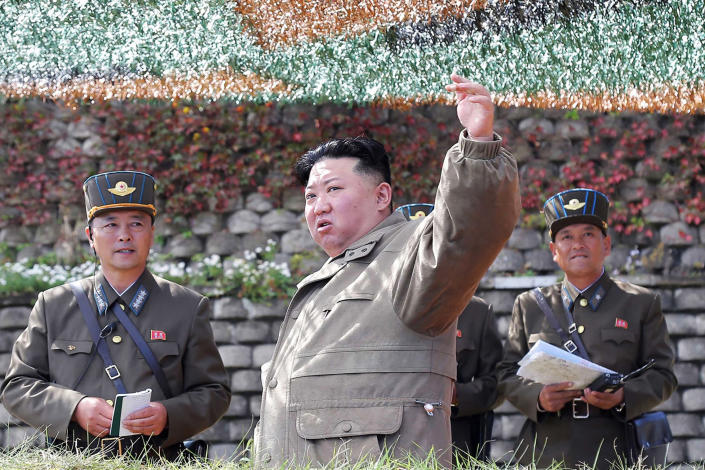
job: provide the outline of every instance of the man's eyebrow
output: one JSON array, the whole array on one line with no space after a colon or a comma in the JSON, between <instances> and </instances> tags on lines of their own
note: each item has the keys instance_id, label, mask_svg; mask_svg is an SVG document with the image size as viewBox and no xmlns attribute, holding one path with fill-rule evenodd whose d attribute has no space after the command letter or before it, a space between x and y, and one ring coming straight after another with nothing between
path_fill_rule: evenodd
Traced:
<instances>
[{"instance_id":1,"label":"man's eyebrow","mask_svg":"<svg viewBox=\"0 0 705 470\"><path fill-rule=\"evenodd\" d=\"M342 179L341 177L337 176L332 176L320 182L321 185L325 185L330 183L334 181ZM306 186L306 190L307 190L311 188L311 186L310 184Z\"/></svg>"}]
</instances>

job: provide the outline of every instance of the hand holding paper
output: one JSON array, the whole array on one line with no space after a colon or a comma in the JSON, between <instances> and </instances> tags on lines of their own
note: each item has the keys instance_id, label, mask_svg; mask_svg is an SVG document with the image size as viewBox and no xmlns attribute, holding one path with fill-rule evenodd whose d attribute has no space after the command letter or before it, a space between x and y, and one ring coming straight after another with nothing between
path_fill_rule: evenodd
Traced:
<instances>
[{"instance_id":1,"label":"hand holding paper","mask_svg":"<svg viewBox=\"0 0 705 470\"><path fill-rule=\"evenodd\" d=\"M520 367L516 374L520 376L544 384L555 384L563 382L572 382L571 390L581 390L587 387L599 376L604 373L615 373L615 372L566 351L543 341L539 340L519 362Z\"/></svg>"},{"instance_id":2,"label":"hand holding paper","mask_svg":"<svg viewBox=\"0 0 705 470\"><path fill-rule=\"evenodd\" d=\"M134 412L147 407L151 398L151 389L147 389L143 391L126 394L120 394L116 395L110 433L111 436L125 436L137 434L139 432L134 432L126 428L123 423L124 419Z\"/></svg>"}]
</instances>

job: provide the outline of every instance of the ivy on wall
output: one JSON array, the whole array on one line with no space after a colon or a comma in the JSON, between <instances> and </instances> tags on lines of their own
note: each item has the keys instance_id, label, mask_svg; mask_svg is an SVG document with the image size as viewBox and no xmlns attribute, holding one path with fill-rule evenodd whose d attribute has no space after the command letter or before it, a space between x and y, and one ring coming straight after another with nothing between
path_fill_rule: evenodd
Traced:
<instances>
[{"instance_id":1,"label":"ivy on wall","mask_svg":"<svg viewBox=\"0 0 705 470\"><path fill-rule=\"evenodd\" d=\"M296 158L307 150L332 137L367 134L383 142L392 155L396 203L432 201L443 156L448 146L458 139L459 126L447 124L455 121L453 108L439 107L392 111L373 107L297 107L266 104L137 102L110 102L86 106L70 111L29 100L0 105L0 116L5 124L0 129L0 225L15 224L35 225L58 220L68 207L82 207L81 184L88 174L119 169L139 169L153 174L158 182L159 208L168 215L188 215L207 210L222 212L231 210L233 199L257 190L280 202L285 189L299 187L290 171ZM585 186L604 191L614 202L611 225L619 232L648 231L641 211L653 201L653 194L645 192L636 200L622 203L619 191L625 182L647 173L669 188L685 222L699 226L705 219L705 137L701 119L683 116L664 117L665 127L660 128L645 116L625 120L627 126L613 126L608 114L595 114L585 120L594 131L551 167L545 158L534 158L521 162L522 225L542 227L538 211L547 196L566 187ZM547 143L538 131L522 135L515 124L503 119L497 128L510 148L521 140L534 147L539 156ZM71 128L83 127L82 143L72 137Z\"/></svg>"}]
</instances>

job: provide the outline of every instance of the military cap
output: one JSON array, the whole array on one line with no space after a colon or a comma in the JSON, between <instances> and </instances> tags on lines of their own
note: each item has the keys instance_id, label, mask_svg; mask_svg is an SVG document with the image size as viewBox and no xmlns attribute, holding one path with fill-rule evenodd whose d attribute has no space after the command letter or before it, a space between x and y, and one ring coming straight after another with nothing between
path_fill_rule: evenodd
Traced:
<instances>
[{"instance_id":1,"label":"military cap","mask_svg":"<svg viewBox=\"0 0 705 470\"><path fill-rule=\"evenodd\" d=\"M609 205L609 200L606 195L596 190L581 188L576 188L557 193L546 201L543 207L543 211L551 239L554 240L558 231L568 225L582 223L592 224L598 227L606 236Z\"/></svg>"},{"instance_id":2,"label":"military cap","mask_svg":"<svg viewBox=\"0 0 705 470\"><path fill-rule=\"evenodd\" d=\"M432 212L434 208L434 204L422 203L414 203L412 204L407 204L399 207L395 210L401 213L405 216L407 220L412 220L416 219L420 217L424 217Z\"/></svg>"},{"instance_id":3,"label":"military cap","mask_svg":"<svg viewBox=\"0 0 705 470\"><path fill-rule=\"evenodd\" d=\"M85 180L83 184L87 217L89 222L95 217L107 211L124 209L142 210L153 217L156 215L155 198L156 183L151 175L145 173L133 171L116 171L94 175Z\"/></svg>"}]
</instances>

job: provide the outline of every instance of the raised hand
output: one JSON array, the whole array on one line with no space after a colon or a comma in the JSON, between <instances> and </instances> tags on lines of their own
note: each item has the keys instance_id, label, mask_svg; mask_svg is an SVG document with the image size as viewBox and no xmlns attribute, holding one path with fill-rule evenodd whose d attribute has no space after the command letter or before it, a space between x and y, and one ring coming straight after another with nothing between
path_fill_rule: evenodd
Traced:
<instances>
[{"instance_id":1,"label":"raised hand","mask_svg":"<svg viewBox=\"0 0 705 470\"><path fill-rule=\"evenodd\" d=\"M493 136L494 110L494 106L491 100L489 91L483 86L479 84L468 80L455 74L451 74L451 79L453 83L445 86L447 91L456 93L457 103L457 114L461 124L465 127L472 138L478 140L492 140Z\"/></svg>"}]
</instances>

